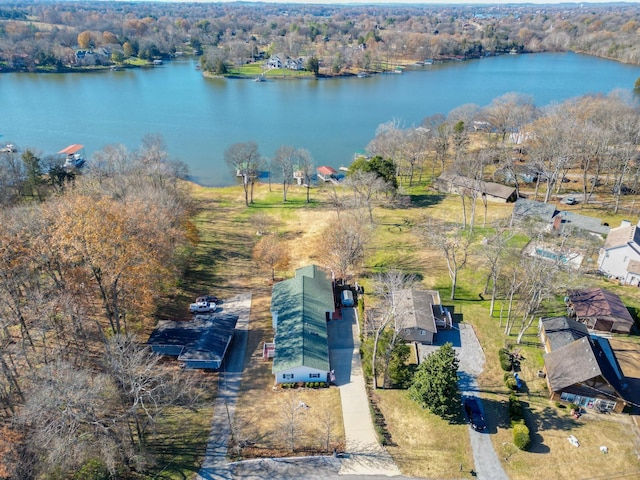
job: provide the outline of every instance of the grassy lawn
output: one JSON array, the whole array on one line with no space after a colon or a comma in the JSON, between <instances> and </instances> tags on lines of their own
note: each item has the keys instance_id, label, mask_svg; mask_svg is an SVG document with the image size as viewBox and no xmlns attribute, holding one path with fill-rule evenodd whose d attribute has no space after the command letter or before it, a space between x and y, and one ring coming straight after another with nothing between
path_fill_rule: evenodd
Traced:
<instances>
[{"instance_id":1,"label":"grassy lawn","mask_svg":"<svg viewBox=\"0 0 640 480\"><path fill-rule=\"evenodd\" d=\"M312 78L314 77L313 73L305 70L298 71L282 68L284 69L267 69L264 64L264 61L259 63L252 63L243 65L239 67L233 67L228 70L228 74L234 76L243 76L254 77L262 75L266 77L279 78Z\"/></svg>"},{"instance_id":2,"label":"grassy lawn","mask_svg":"<svg viewBox=\"0 0 640 480\"><path fill-rule=\"evenodd\" d=\"M153 478L171 480L176 480L195 477L200 468L202 460L206 450L213 412L213 403L216 394L217 374L213 373L193 371L188 373L197 378L198 389L201 396L201 405L196 411L177 407L171 408L158 424L154 433L149 442L157 459Z\"/></svg>"},{"instance_id":3,"label":"grassy lawn","mask_svg":"<svg viewBox=\"0 0 640 480\"><path fill-rule=\"evenodd\" d=\"M391 433L391 444L387 449L404 475L418 477L445 479L452 478L473 478L470 472L473 467L473 457L466 423L462 422L452 424L428 412L409 399L406 390L378 390L376 393L377 403L383 413L388 429Z\"/></svg>"},{"instance_id":4,"label":"grassy lawn","mask_svg":"<svg viewBox=\"0 0 640 480\"><path fill-rule=\"evenodd\" d=\"M524 336L528 344L521 346L521 376L530 392L520 396L526 408L533 441L530 451L522 452L515 448L508 423L506 404L508 398L497 356L498 348L515 343L515 335L506 337L500 324L500 303L496 304L494 317L489 316L489 300L479 300L478 294L484 286L485 276L480 256L482 237L490 235L491 231L483 227L484 206L478 202L473 250L466 268L461 271L456 299L449 300L450 282L441 253L426 248L418 233L418 226L427 218L461 222L462 210L459 197L441 195L426 189L424 183L406 190L412 201L403 207L374 209L376 225L372 242L368 247L361 282L366 288L366 306L376 303L369 293L374 274L389 268L398 268L416 274L424 288L439 289L444 304L453 304L461 320L472 325L485 352L486 362L479 382L494 446L510 478L521 479L542 476L550 478L613 478L621 472L637 472L640 466L636 452L640 445L630 416L588 414L577 420L549 401L545 382L536 375L542 367L542 349L538 347L535 326ZM251 217L259 213L271 216L277 232L288 242L291 260L288 270L275 273L281 277L290 277L296 268L314 262L322 263L315 253L323 229L335 220L335 213L326 202L326 192L320 187L311 190L311 204L306 204L306 189L291 186L286 205L282 201L281 185L257 185L254 194L255 204L246 209L242 187L213 188L189 186L198 210L194 219L201 241L192 253L190 267L176 297L169 306L170 315L184 314L188 302L199 293L210 292L222 298L249 291L253 294L246 368L237 407L235 427L239 437L256 444L232 453L242 457L291 455L278 433L282 428L282 404L303 401L309 408L305 410L295 454L323 450L320 431L327 408L337 420L341 418L339 392L336 388L318 389L274 390L270 362L263 362L261 355L263 342L272 340L270 305L271 283L269 273L257 266L251 257L253 247L259 238L251 224ZM392 441L389 451L404 474L434 478L470 478L473 464L466 424L446 422L416 406L402 390L376 391L377 403L384 416ZM598 277L581 277L581 282L611 289L630 305L640 305L640 290L621 286ZM611 216L600 204L579 209L579 213L606 218L610 225L617 225L626 214ZM512 205L489 203L487 215L487 228L496 219L510 217ZM196 465L203 449L194 448L192 460L180 460L181 468L162 470L167 477L189 470L185 465ZM332 427L331 446L339 446L345 442L342 422ZM203 413L203 424L193 423L194 438L206 439L209 417ZM565 439L573 433L580 441L582 446L578 450ZM632 353L622 370L638 364ZM518 235L513 241L520 247L526 244L527 238ZM639 344L637 337L624 338L632 344L631 353ZM610 448L607 456L599 452L601 444ZM173 427L170 423L166 428L167 439Z\"/></svg>"}]
</instances>

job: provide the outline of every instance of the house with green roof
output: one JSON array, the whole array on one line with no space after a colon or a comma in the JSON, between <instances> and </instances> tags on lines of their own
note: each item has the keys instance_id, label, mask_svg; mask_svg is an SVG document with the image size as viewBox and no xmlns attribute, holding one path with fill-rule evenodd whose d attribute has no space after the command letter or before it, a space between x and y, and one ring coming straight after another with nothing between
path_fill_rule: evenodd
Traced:
<instances>
[{"instance_id":1,"label":"house with green roof","mask_svg":"<svg viewBox=\"0 0 640 480\"><path fill-rule=\"evenodd\" d=\"M312 382L326 382L330 370L327 328L327 320L331 319L335 307L331 277L316 265L310 265L296 270L295 277L275 284L272 290L271 310L274 333L275 352L272 368L277 383Z\"/></svg>"}]
</instances>

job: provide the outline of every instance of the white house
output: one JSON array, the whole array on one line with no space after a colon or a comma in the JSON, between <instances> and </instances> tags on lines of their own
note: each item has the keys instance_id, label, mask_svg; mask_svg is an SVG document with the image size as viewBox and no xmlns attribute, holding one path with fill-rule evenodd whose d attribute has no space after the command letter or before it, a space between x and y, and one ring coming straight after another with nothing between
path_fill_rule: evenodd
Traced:
<instances>
[{"instance_id":1,"label":"white house","mask_svg":"<svg viewBox=\"0 0 640 480\"><path fill-rule=\"evenodd\" d=\"M640 230L637 225L632 225L631 222L624 220L619 227L611 229L606 239L604 247L600 251L598 262L598 266L599 270L607 275L618 279L625 284L640 286Z\"/></svg>"},{"instance_id":2,"label":"white house","mask_svg":"<svg viewBox=\"0 0 640 480\"><path fill-rule=\"evenodd\" d=\"M305 267L297 269L295 277L275 284L272 291L271 310L273 327L275 331L275 348L272 372L275 376L275 383L320 382L328 382L330 369L326 321L332 317L335 307L331 277L314 264Z\"/></svg>"}]
</instances>

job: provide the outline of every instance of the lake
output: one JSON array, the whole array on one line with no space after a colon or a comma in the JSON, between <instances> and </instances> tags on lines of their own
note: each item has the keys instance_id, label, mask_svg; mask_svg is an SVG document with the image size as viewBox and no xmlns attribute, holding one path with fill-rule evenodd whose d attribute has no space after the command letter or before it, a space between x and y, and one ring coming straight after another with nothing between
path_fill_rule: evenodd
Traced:
<instances>
[{"instance_id":1,"label":"lake","mask_svg":"<svg viewBox=\"0 0 640 480\"><path fill-rule=\"evenodd\" d=\"M204 185L221 186L233 184L236 180L222 158L224 150L234 142L256 141L264 157L270 157L281 144L309 149L316 165L347 166L356 151L362 151L373 137L379 124L395 120L405 127L420 124L423 118L469 103L485 106L502 94L513 91L532 95L538 107L589 93L607 93L619 88L630 90L640 75L640 67L573 53L511 55L425 66L402 74L384 74L363 78L255 81L249 80L204 78L193 60L169 61L162 66L146 69L69 74L35 74L13 73L0 75L0 144L11 142L22 148L30 147L45 155L52 154L72 143L84 143L87 156L108 144L121 143L133 150L147 133L162 133L172 157L184 161L189 167L193 180Z\"/></svg>"}]
</instances>

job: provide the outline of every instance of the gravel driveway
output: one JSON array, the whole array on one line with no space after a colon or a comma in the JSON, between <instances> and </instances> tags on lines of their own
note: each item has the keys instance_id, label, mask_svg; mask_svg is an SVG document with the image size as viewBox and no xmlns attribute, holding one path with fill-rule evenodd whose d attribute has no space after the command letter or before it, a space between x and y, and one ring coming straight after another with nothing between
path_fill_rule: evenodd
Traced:
<instances>
[{"instance_id":1,"label":"gravel driveway","mask_svg":"<svg viewBox=\"0 0 640 480\"><path fill-rule=\"evenodd\" d=\"M476 396L480 404L480 408L484 410L478 391L477 376L482 373L486 358L471 324L455 324L453 329L446 331L438 331L436 337L437 345L418 345L419 356L421 360L447 342L452 343L459 360L458 382L462 396ZM470 442L472 447L476 474L479 480L509 480L497 456L489 434L485 432L477 432L469 425Z\"/></svg>"}]
</instances>

